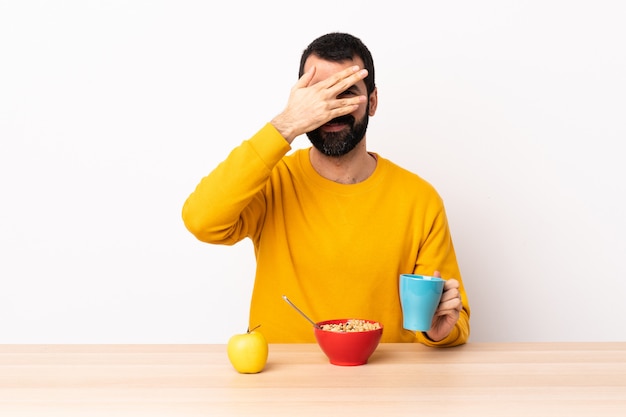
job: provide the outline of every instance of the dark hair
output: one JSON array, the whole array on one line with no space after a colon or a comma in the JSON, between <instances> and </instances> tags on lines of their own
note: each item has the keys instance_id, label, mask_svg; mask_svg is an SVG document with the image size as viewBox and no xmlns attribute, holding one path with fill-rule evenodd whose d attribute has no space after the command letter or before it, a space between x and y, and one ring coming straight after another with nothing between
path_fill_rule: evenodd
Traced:
<instances>
[{"instance_id":1,"label":"dark hair","mask_svg":"<svg viewBox=\"0 0 626 417\"><path fill-rule=\"evenodd\" d=\"M373 58L369 50L360 39L352 35L345 33L333 32L322 36L316 39L303 51L300 62L299 77L303 76L305 62L309 56L313 54L322 59L334 62L342 62L348 60L353 60L355 56L361 58L364 64L364 68L368 70L368 74L364 81L367 91L368 96L375 90L375 75Z\"/></svg>"}]
</instances>

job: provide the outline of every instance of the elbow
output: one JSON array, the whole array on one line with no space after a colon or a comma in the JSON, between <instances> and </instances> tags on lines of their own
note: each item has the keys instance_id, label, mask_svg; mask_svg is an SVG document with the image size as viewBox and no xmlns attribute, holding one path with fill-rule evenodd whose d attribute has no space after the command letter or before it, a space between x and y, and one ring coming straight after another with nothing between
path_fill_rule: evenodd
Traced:
<instances>
[{"instance_id":1,"label":"elbow","mask_svg":"<svg viewBox=\"0 0 626 417\"><path fill-rule=\"evenodd\" d=\"M182 217L183 223L186 229L199 240L207 242L209 238L208 230L211 228L203 216L198 216L189 206L188 202L186 202L183 207L182 212Z\"/></svg>"},{"instance_id":2,"label":"elbow","mask_svg":"<svg viewBox=\"0 0 626 417\"><path fill-rule=\"evenodd\" d=\"M186 229L194 236L199 240L203 241L207 241L207 236L206 229L201 226L198 221L191 220L183 217L183 222Z\"/></svg>"},{"instance_id":3,"label":"elbow","mask_svg":"<svg viewBox=\"0 0 626 417\"><path fill-rule=\"evenodd\" d=\"M221 222L206 213L199 215L191 211L186 204L182 211L182 218L184 225L188 231L200 241L207 243L218 244L224 244L228 245L236 243L237 240L234 232L236 228L226 226Z\"/></svg>"}]
</instances>

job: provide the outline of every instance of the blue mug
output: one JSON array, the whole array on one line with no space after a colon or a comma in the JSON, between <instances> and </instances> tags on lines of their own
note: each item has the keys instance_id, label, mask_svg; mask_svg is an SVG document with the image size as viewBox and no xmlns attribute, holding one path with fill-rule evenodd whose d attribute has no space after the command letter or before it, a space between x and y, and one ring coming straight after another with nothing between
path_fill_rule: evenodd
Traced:
<instances>
[{"instance_id":1,"label":"blue mug","mask_svg":"<svg viewBox=\"0 0 626 417\"><path fill-rule=\"evenodd\" d=\"M441 278L429 276L412 274L400 274L399 291L403 317L403 327L408 330L417 331L428 331L431 327L434 314L440 302L445 281Z\"/></svg>"}]
</instances>

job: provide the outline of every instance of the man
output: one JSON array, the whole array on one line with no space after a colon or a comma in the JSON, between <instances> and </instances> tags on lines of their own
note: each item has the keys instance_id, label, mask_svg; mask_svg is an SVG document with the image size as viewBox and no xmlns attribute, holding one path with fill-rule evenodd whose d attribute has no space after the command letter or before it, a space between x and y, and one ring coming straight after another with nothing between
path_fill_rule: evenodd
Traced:
<instances>
[{"instance_id":1,"label":"man","mask_svg":"<svg viewBox=\"0 0 626 417\"><path fill-rule=\"evenodd\" d=\"M465 343L469 336L469 307L461 278L442 200L434 188L418 176L367 150L366 133L369 117L374 116L378 105L372 56L361 40L349 34L329 33L313 41L302 54L298 82L293 86L285 109L253 136L236 147L224 161L202 180L184 204L182 217L186 226L199 240L210 243L232 245L247 237L253 240L257 265L250 311L250 328L258 326L270 343L315 342L311 326L282 299L283 293L316 321L340 318L361 318L379 321L384 327L382 342L419 342L431 346L452 346ZM430 331L416 333L402 328L402 314L398 290L399 276L402 272L442 276L447 282ZM295 138L306 133L313 146L287 155Z\"/></svg>"}]
</instances>

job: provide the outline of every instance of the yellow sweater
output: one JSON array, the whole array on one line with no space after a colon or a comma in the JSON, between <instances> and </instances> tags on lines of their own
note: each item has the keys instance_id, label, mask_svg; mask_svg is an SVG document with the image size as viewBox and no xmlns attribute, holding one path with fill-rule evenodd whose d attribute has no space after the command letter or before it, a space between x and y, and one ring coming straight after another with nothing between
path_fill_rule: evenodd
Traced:
<instances>
[{"instance_id":1,"label":"yellow sweater","mask_svg":"<svg viewBox=\"0 0 626 417\"><path fill-rule=\"evenodd\" d=\"M418 176L379 156L375 172L365 181L355 184L339 184L321 177L312 167L307 150L298 150L288 155L291 147L271 124L267 124L257 134L234 149L229 156L201 181L185 202L182 215L186 226L199 240L210 243L232 245L247 237L251 238L254 244L257 266L250 310L250 328L258 326L270 343L315 342L312 326L282 299L283 293L315 321L339 318L361 318L379 321L384 327L382 342L419 342L433 346L452 346L466 342L469 335L469 308L454 250L442 200L434 188ZM460 280L464 307L455 329L441 342L432 342L422 334L403 329L398 290L399 275L403 273L433 274L436 269L445 277Z\"/></svg>"}]
</instances>

